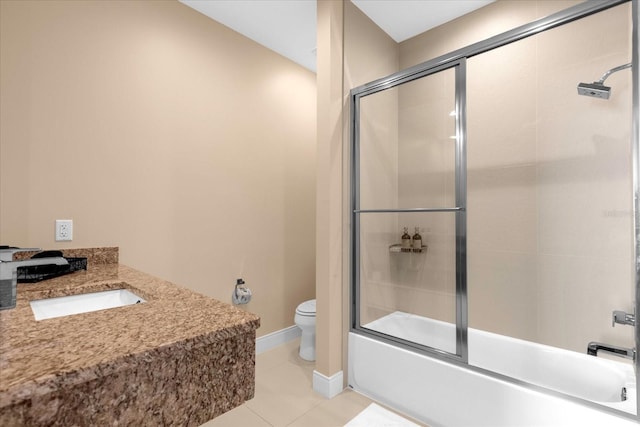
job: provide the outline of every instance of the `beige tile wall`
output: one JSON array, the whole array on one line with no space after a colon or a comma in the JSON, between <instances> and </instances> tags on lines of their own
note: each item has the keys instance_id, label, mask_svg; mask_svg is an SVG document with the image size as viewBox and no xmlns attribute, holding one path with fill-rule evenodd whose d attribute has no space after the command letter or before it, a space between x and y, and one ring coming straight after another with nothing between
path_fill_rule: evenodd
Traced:
<instances>
[{"instance_id":1,"label":"beige tile wall","mask_svg":"<svg viewBox=\"0 0 640 427\"><path fill-rule=\"evenodd\" d=\"M607 101L576 95L576 82L590 82L599 78L606 70L631 61L631 4L625 4L567 26L555 29L538 37L537 129L538 255L538 332L540 339L551 344L584 351L588 342L593 339L628 346L633 345L633 329L628 327L611 328L611 311L617 309L631 311L633 304L632 254L631 121L631 72L627 70L612 75L605 83L613 88L611 98ZM556 317L556 322L549 321L552 316Z\"/></svg>"}]
</instances>

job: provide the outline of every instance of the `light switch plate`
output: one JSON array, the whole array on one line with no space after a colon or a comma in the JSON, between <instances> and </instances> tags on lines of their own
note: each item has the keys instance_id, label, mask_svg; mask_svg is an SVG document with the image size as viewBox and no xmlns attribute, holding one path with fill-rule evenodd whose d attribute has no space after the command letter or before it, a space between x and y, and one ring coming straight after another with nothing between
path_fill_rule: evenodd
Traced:
<instances>
[{"instance_id":1,"label":"light switch plate","mask_svg":"<svg viewBox=\"0 0 640 427\"><path fill-rule=\"evenodd\" d=\"M72 241L73 237L73 220L55 220L55 241Z\"/></svg>"}]
</instances>

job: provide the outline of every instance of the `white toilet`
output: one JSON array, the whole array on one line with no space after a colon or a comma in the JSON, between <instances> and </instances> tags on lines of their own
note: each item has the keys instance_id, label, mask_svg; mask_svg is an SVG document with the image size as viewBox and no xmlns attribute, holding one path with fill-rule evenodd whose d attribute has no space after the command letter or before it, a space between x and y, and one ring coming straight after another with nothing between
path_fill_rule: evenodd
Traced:
<instances>
[{"instance_id":1,"label":"white toilet","mask_svg":"<svg viewBox=\"0 0 640 427\"><path fill-rule=\"evenodd\" d=\"M315 361L316 356L315 352L316 320L316 300L314 299L303 302L297 307L294 320L295 324L300 328L302 332L300 344L300 349L299 353L301 358L308 361Z\"/></svg>"}]
</instances>

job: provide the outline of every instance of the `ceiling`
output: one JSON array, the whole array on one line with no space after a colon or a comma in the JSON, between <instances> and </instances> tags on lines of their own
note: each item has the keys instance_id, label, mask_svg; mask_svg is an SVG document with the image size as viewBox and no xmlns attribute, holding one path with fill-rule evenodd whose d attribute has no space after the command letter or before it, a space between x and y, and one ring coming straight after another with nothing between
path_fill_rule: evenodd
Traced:
<instances>
[{"instance_id":1,"label":"ceiling","mask_svg":"<svg viewBox=\"0 0 640 427\"><path fill-rule=\"evenodd\" d=\"M314 72L316 68L316 0L179 0L184 4L192 8ZM391 37L397 42L401 42L414 36L493 2L495 0L351 0L355 5Z\"/></svg>"}]
</instances>

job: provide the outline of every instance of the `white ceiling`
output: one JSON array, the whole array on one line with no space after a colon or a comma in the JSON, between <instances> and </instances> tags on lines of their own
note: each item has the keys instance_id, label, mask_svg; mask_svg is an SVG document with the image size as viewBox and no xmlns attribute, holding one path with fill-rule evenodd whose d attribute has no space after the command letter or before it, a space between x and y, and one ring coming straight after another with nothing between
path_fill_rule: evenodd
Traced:
<instances>
[{"instance_id":1,"label":"white ceiling","mask_svg":"<svg viewBox=\"0 0 640 427\"><path fill-rule=\"evenodd\" d=\"M440 25L471 12L491 3L496 0L350 0L354 4L393 39L399 43Z\"/></svg>"},{"instance_id":2,"label":"white ceiling","mask_svg":"<svg viewBox=\"0 0 640 427\"><path fill-rule=\"evenodd\" d=\"M184 4L198 11L314 72L316 68L316 0L179 0ZM493 2L495 0L350 0L391 37L397 42L401 42L414 36Z\"/></svg>"}]
</instances>

